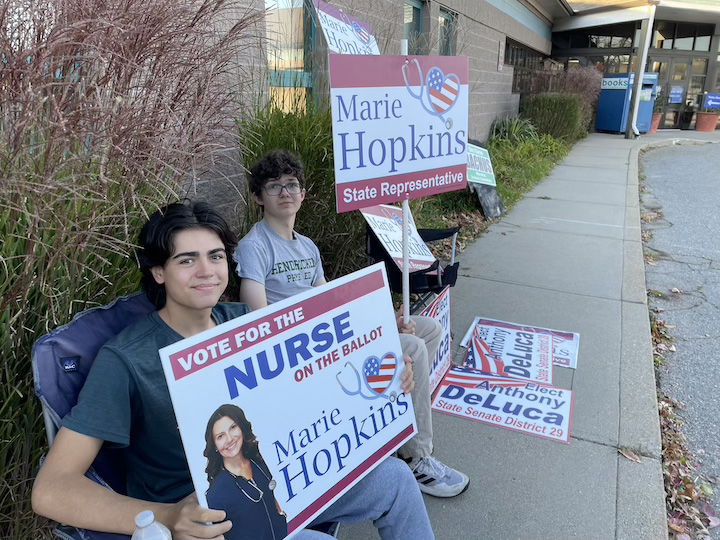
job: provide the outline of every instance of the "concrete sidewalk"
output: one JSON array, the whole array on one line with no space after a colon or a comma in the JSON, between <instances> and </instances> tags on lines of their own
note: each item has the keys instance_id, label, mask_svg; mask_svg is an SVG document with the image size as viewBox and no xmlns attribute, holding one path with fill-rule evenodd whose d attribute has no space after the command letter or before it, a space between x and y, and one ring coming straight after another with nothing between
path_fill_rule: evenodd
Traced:
<instances>
[{"instance_id":1,"label":"concrete sidewalk","mask_svg":"<svg viewBox=\"0 0 720 540\"><path fill-rule=\"evenodd\" d=\"M575 145L568 157L517 206L460 255L460 277L452 293L452 324L455 347L476 315L580 333L580 350L577 370L554 367L554 385L574 391L574 408L570 444L567 445L434 412L435 456L470 475L470 488L456 499L425 498L438 540L453 539L666 539L667 535L660 455L661 450L645 286L638 195L638 153L643 146L673 144L675 138L720 141L720 133L706 134L672 130L630 141L619 135L594 134ZM365 524L342 529L340 537L347 540L377 538L370 525ZM630 449L643 458L639 464L618 454L619 448Z\"/></svg>"}]
</instances>

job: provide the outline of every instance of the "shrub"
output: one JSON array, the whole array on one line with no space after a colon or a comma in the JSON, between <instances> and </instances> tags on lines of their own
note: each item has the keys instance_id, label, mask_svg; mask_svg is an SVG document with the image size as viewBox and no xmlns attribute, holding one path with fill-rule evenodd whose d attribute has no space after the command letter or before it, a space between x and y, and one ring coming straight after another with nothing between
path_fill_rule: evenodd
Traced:
<instances>
[{"instance_id":1,"label":"shrub","mask_svg":"<svg viewBox=\"0 0 720 540\"><path fill-rule=\"evenodd\" d=\"M561 139L567 142L573 142L586 134L586 127L588 121L581 96L573 94L547 93L525 97L520 106L521 115L537 127L539 133L549 135L557 139Z\"/></svg>"},{"instance_id":2,"label":"shrub","mask_svg":"<svg viewBox=\"0 0 720 540\"><path fill-rule=\"evenodd\" d=\"M70 320L77 312L138 288L131 252L138 227L150 211L180 195L189 170L201 165L227 132L227 117L233 117L235 90L227 77L257 16L243 13L236 3L219 0L127 0L119 4L102 0L38 0L31 3L9 2L0 11L0 39L4 40L0 92L0 175L4 192L0 204L0 340L3 361L0 367L0 401L3 413L0 428L0 528L4 539L49 538L50 532L30 510L29 493L39 456L46 445L39 405L33 393L30 360L32 342L51 329ZM217 24L235 19L237 24L221 32Z\"/></svg>"},{"instance_id":3,"label":"shrub","mask_svg":"<svg viewBox=\"0 0 720 540\"><path fill-rule=\"evenodd\" d=\"M590 130L593 116L597 104L602 82L602 73L592 66L582 68L574 68L563 71L537 70L533 74L530 93L534 95L551 92L580 95L583 102L583 130L578 134L578 138L584 137L586 132Z\"/></svg>"},{"instance_id":4,"label":"shrub","mask_svg":"<svg viewBox=\"0 0 720 540\"><path fill-rule=\"evenodd\" d=\"M516 116L509 116L493 121L490 131L490 138L509 140L513 142L521 142L538 138L538 133L536 127L527 119Z\"/></svg>"},{"instance_id":5,"label":"shrub","mask_svg":"<svg viewBox=\"0 0 720 540\"><path fill-rule=\"evenodd\" d=\"M310 238L317 244L321 254L326 277L330 279L349 273L365 266L367 261L365 253L365 221L358 211L336 214L334 165L333 156L331 115L329 109L321 109L311 105L304 108L295 106L291 112L284 112L275 102L258 108L251 119L240 123L240 132L245 150L243 160L246 168L250 168L255 161L268 151L281 148L287 149L299 155L305 167L306 186L307 194L297 218L296 230ZM262 217L258 206L251 203L244 223L238 224L241 234L245 233Z\"/></svg>"}]
</instances>

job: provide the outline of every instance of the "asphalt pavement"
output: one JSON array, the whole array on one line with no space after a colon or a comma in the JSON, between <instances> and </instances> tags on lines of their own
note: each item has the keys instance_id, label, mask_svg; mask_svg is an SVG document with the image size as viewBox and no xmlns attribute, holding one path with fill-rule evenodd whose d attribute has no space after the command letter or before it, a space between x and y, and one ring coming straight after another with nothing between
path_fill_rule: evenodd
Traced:
<instances>
[{"instance_id":1,"label":"asphalt pavement","mask_svg":"<svg viewBox=\"0 0 720 540\"><path fill-rule=\"evenodd\" d=\"M685 409L679 412L685 421L684 432L704 474L709 477L720 478L720 426L716 420L720 415L720 372L717 368L718 351L720 347L720 224L720 146L692 145L659 148L643 155L641 165L645 179L641 202L646 211L658 213L658 218L649 222L645 227L653 233L646 246L654 260L646 269L647 287L654 293L649 296L650 306L659 311L658 317L674 328L669 331L675 338L676 353L666 353L666 364L661 368L660 387L665 393L685 404ZM714 506L716 512L720 512L720 492L715 485ZM720 527L710 531L711 538L720 539Z\"/></svg>"},{"instance_id":2,"label":"asphalt pavement","mask_svg":"<svg viewBox=\"0 0 720 540\"><path fill-rule=\"evenodd\" d=\"M437 539L626 539L667 539L660 454L661 450L648 315L640 222L638 164L641 147L682 145L685 139L720 142L720 131L710 134L666 130L631 141L620 135L594 134L576 144L565 160L521 202L461 254L460 278L452 293L452 322L456 360L460 356L457 344L475 316L479 316L580 333L578 369L554 367L553 384L574 392L574 409L569 445L434 412L435 456L472 477L468 491L452 499L425 498ZM368 523L341 528L340 539L348 540L378 538ZM630 449L640 457L640 464L622 456L617 450ZM690 169L681 177L688 180Z\"/></svg>"}]
</instances>

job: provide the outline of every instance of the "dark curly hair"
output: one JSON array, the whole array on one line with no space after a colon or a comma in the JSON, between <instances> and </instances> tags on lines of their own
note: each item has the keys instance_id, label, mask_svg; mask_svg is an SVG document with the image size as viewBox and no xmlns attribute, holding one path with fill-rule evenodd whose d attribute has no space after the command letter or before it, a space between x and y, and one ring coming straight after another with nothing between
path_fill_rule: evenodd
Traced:
<instances>
[{"instance_id":1,"label":"dark curly hair","mask_svg":"<svg viewBox=\"0 0 720 540\"><path fill-rule=\"evenodd\" d=\"M166 300L165 286L156 282L151 271L153 267L164 266L174 251L174 238L176 234L185 230L195 228L202 228L215 232L223 243L229 260L237 243L237 238L221 215L207 203L186 199L180 202L170 204L155 212L144 225L139 235L136 257L142 274L141 285L147 296L157 309L164 307Z\"/></svg>"},{"instance_id":2,"label":"dark curly hair","mask_svg":"<svg viewBox=\"0 0 720 540\"><path fill-rule=\"evenodd\" d=\"M203 455L208 459L208 464L205 470L209 484L213 482L218 473L223 467L223 458L217 450L213 436L213 428L215 423L223 417L227 417L233 420L240 428L243 435L243 444L241 449L244 457L250 459L260 462L264 465L264 461L260 455L259 451L258 442L255 435L252 430L252 425L247 419L243 410L238 406L231 404L223 404L209 418L205 432L206 446Z\"/></svg>"},{"instance_id":3,"label":"dark curly hair","mask_svg":"<svg viewBox=\"0 0 720 540\"><path fill-rule=\"evenodd\" d=\"M302 188L305 186L304 167L299 157L290 151L282 149L278 149L269 152L262 157L250 170L249 186L252 193L260 198L262 187L269 181L278 178L284 174L288 174L296 177Z\"/></svg>"}]
</instances>

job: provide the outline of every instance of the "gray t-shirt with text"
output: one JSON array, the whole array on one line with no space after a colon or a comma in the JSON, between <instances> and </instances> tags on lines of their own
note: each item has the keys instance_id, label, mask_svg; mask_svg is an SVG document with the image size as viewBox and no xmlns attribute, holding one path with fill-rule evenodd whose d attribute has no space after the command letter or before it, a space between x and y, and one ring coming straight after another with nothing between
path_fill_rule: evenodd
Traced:
<instances>
[{"instance_id":1,"label":"gray t-shirt with text","mask_svg":"<svg viewBox=\"0 0 720 540\"><path fill-rule=\"evenodd\" d=\"M232 256L237 264L238 275L242 278L248 278L265 285L268 305L313 287L324 275L319 250L312 240L294 231L295 240L287 240L272 230L263 219L256 224L240 242Z\"/></svg>"}]
</instances>

